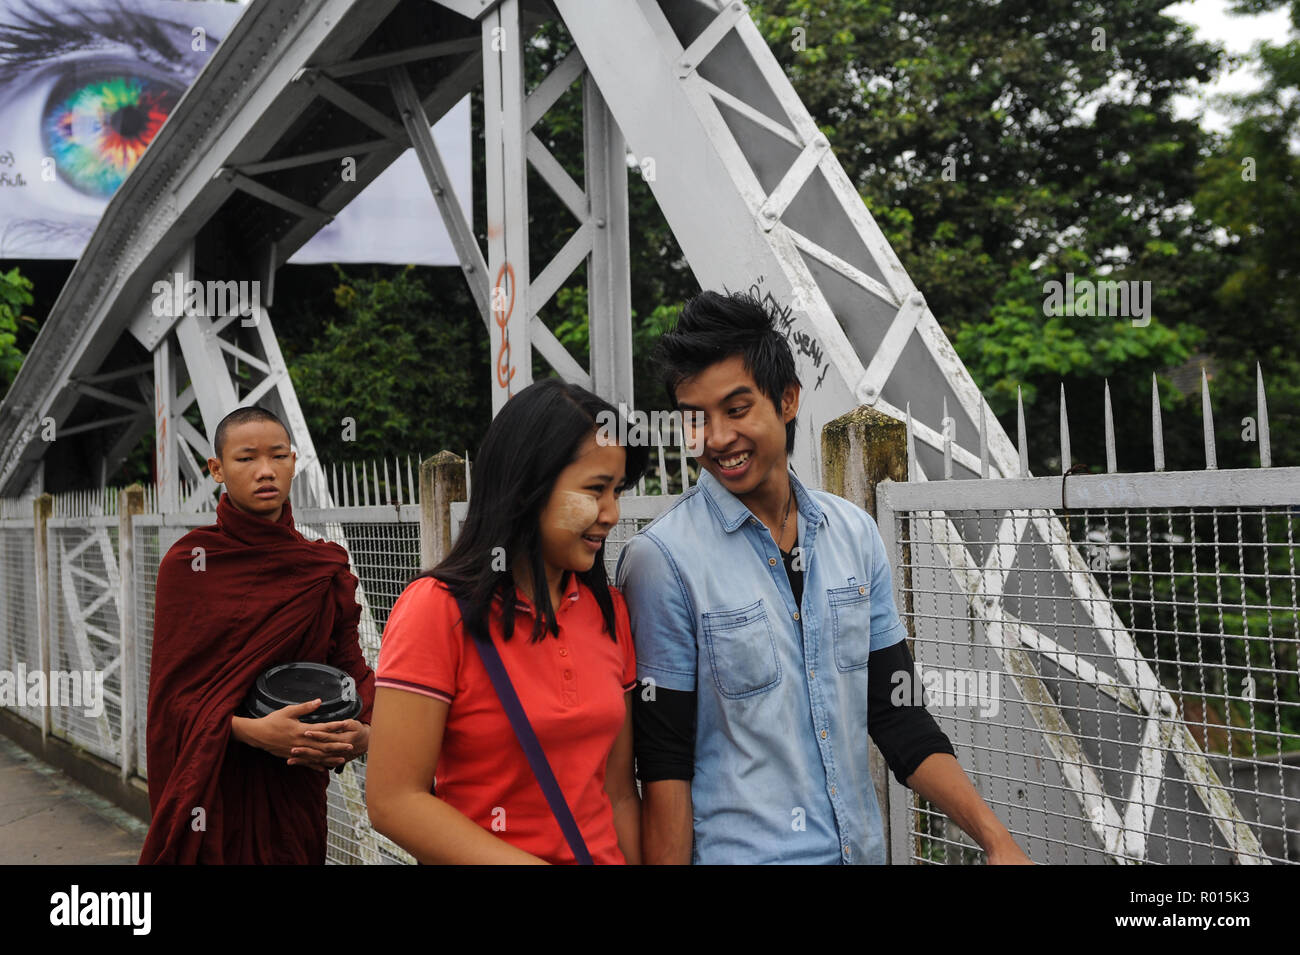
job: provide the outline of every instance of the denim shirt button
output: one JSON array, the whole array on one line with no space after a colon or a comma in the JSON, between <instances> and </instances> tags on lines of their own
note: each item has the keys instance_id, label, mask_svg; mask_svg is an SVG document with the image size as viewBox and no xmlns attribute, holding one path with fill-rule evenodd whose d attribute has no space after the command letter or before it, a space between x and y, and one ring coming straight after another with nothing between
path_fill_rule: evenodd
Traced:
<instances>
[{"instance_id":1,"label":"denim shirt button","mask_svg":"<svg viewBox=\"0 0 1300 955\"><path fill-rule=\"evenodd\" d=\"M797 611L793 613L793 619L798 620L800 619L799 613Z\"/></svg>"},{"instance_id":2,"label":"denim shirt button","mask_svg":"<svg viewBox=\"0 0 1300 955\"><path fill-rule=\"evenodd\" d=\"M775 566L776 562L776 558L769 558L769 565L771 566Z\"/></svg>"}]
</instances>

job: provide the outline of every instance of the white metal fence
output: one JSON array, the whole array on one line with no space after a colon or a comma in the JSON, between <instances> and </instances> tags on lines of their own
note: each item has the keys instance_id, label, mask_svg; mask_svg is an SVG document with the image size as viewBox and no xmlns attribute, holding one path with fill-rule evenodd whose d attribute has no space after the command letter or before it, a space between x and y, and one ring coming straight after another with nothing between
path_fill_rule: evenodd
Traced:
<instances>
[{"instance_id":1,"label":"white metal fence","mask_svg":"<svg viewBox=\"0 0 1300 955\"><path fill-rule=\"evenodd\" d=\"M196 502L197 509L187 513L159 513L156 488L145 488L142 512L129 515L129 548L122 546L118 489L52 495L52 515L38 520L32 500L0 500L0 668L10 673L72 671L100 674L104 690L104 711L92 719L78 706L5 705L20 717L118 767L123 778L147 779L146 742L148 685L153 632L155 587L161 556L190 529L214 523L215 493L210 497L186 486L179 498ZM384 625L406 582L420 570L422 514L411 461L389 465L331 468L329 482L337 507L306 507L293 495L295 525L306 537L337 542L348 551L362 609L358 638L369 665L376 665ZM411 863L410 855L370 828L364 800L365 760L355 760L330 778L328 862L339 864ZM688 482L694 472L681 464L679 448L659 449L649 495L623 498L624 519L610 537L608 567L611 574L622 542L676 498L652 493ZM48 594L48 633L42 641L38 598ZM453 512L463 515L465 503L453 504Z\"/></svg>"},{"instance_id":2,"label":"white metal fence","mask_svg":"<svg viewBox=\"0 0 1300 955\"><path fill-rule=\"evenodd\" d=\"M928 481L913 463L909 482L878 485L878 522L893 565L897 604L912 633L918 676L907 689L928 704L987 802L1037 863L1300 863L1300 686L1296 683L1299 641L1300 468L1269 468L1267 418L1260 387L1261 469L1217 470L1204 382L1206 471L1164 473L1158 403L1154 415L1156 472L1118 475L1107 400L1108 473L996 478L973 479ZM979 862L981 850L930 805L890 778L891 861L945 863ZM1063 410L1061 462L1071 460ZM1025 474L1027 457L1022 423L1019 466ZM951 457L944 446L945 477L951 477Z\"/></svg>"},{"instance_id":3,"label":"white metal fence","mask_svg":"<svg viewBox=\"0 0 1300 955\"><path fill-rule=\"evenodd\" d=\"M878 523L891 554L899 609L913 633L921 689L985 798L1037 862L1279 862L1300 860L1300 691L1297 680L1300 469L925 481L912 453L912 482L877 485ZM93 668L104 675L106 706L97 720L44 707L14 707L18 715L119 766L123 775L145 776L145 723L155 581L160 555L190 528L212 523L212 512L160 515L147 493L144 512L131 515L129 541L121 541L115 492L60 495L42 522L29 502L0 501L0 668ZM294 510L300 531L345 545L360 583L360 644L373 667L384 623L406 581L420 569L422 511L409 467L390 483L375 470L330 481L344 507ZM893 862L978 862L980 852L939 813L890 779L890 851ZM409 856L368 828L363 759L330 780L330 863L409 863ZM696 465L668 448L635 494L621 498L622 519L606 545L607 570L612 574L623 542L677 499L696 477ZM41 643L41 594L48 598L48 638ZM448 517L456 532L467 504L453 502Z\"/></svg>"}]
</instances>

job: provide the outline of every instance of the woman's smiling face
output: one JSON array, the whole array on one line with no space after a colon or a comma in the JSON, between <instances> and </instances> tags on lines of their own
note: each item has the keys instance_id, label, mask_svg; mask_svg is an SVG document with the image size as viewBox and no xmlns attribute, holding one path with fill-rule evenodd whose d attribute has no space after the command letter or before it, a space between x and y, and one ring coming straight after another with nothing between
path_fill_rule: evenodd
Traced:
<instances>
[{"instance_id":1,"label":"woman's smiling face","mask_svg":"<svg viewBox=\"0 0 1300 955\"><path fill-rule=\"evenodd\" d=\"M599 444L594 433L585 440L576 457L557 477L550 497L539 517L543 561L550 567L581 572L591 570L609 532L619 519L618 494L625 477L626 451L620 446Z\"/></svg>"}]
</instances>

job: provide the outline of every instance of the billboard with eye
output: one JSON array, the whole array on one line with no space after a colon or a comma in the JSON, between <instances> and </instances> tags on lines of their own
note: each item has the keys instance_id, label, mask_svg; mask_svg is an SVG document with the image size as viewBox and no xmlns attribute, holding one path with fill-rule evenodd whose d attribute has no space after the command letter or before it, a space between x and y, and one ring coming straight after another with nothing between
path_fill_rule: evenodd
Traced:
<instances>
[{"instance_id":1,"label":"billboard with eye","mask_svg":"<svg viewBox=\"0 0 1300 955\"><path fill-rule=\"evenodd\" d=\"M170 0L0 0L0 259L75 259L81 254L110 198L136 164L184 93L246 7L237 3ZM366 191L292 257L290 263L373 262L451 266L458 259L413 152L408 151L367 187ZM432 128L458 198L468 216L471 206L470 116L466 98Z\"/></svg>"}]
</instances>

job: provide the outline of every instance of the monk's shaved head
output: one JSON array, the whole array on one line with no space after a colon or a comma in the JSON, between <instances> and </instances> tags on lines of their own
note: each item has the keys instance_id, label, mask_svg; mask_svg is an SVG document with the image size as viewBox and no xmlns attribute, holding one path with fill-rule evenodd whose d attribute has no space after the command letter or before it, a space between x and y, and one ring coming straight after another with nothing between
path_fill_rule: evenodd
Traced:
<instances>
[{"instance_id":1,"label":"monk's shaved head","mask_svg":"<svg viewBox=\"0 0 1300 955\"><path fill-rule=\"evenodd\" d=\"M218 425L214 437L214 451L217 458L222 460L222 455L230 427L252 422L268 421L276 423L284 430L287 444L291 444L292 440L288 429L277 415L263 407L254 406L237 409L224 417Z\"/></svg>"}]
</instances>

